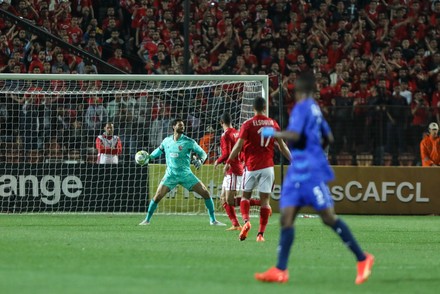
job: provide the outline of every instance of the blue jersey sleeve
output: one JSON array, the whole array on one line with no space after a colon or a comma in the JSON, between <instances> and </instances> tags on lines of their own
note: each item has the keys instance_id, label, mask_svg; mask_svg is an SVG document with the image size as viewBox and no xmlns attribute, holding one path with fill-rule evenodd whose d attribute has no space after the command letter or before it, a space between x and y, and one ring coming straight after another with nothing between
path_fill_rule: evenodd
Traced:
<instances>
[{"instance_id":1,"label":"blue jersey sleeve","mask_svg":"<svg viewBox=\"0 0 440 294\"><path fill-rule=\"evenodd\" d=\"M295 106L293 110L289 119L289 123L287 129L289 131L301 134L304 128L306 122L307 110L304 106L306 104L302 103Z\"/></svg>"},{"instance_id":2,"label":"blue jersey sleeve","mask_svg":"<svg viewBox=\"0 0 440 294\"><path fill-rule=\"evenodd\" d=\"M331 132L330 126L329 125L325 119L322 120L321 128L321 132L323 136L327 137Z\"/></svg>"}]
</instances>

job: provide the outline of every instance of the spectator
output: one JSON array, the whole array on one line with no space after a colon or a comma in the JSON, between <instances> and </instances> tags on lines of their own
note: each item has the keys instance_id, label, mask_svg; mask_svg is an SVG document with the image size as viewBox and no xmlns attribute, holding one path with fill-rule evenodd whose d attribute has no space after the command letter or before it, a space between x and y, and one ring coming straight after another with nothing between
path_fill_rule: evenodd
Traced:
<instances>
[{"instance_id":1,"label":"spectator","mask_svg":"<svg viewBox=\"0 0 440 294\"><path fill-rule=\"evenodd\" d=\"M437 124L440 124L440 82L439 80L436 84L436 89L432 95L431 104L432 110L433 108L433 113L435 117Z\"/></svg>"},{"instance_id":2,"label":"spectator","mask_svg":"<svg viewBox=\"0 0 440 294\"><path fill-rule=\"evenodd\" d=\"M429 117L429 103L425 99L422 92L419 90L417 90L414 97L414 101L411 104L411 113L413 117L411 125L411 135L412 145L415 146L415 150L419 153L419 146L420 136L426 128L428 123Z\"/></svg>"},{"instance_id":3,"label":"spectator","mask_svg":"<svg viewBox=\"0 0 440 294\"><path fill-rule=\"evenodd\" d=\"M118 30L114 29L111 33L111 37L105 40L104 45L104 47L108 50L105 52L109 52L103 56L104 59L108 59L111 55L111 52L113 52L113 50L120 49L122 50L125 42L124 41L124 40L120 38L120 33Z\"/></svg>"},{"instance_id":4,"label":"spectator","mask_svg":"<svg viewBox=\"0 0 440 294\"><path fill-rule=\"evenodd\" d=\"M52 138L56 138L56 133L57 111L57 106L56 102L58 99L57 95L50 96L48 95L44 95L41 100L41 107L40 111L43 115L42 119L43 133L42 140L44 144L48 143Z\"/></svg>"},{"instance_id":5,"label":"spectator","mask_svg":"<svg viewBox=\"0 0 440 294\"><path fill-rule=\"evenodd\" d=\"M399 91L415 114L411 122L411 140L417 147L421 128L426 127L426 121L417 131L414 123L424 116L429 120L432 113L440 124L437 82L440 75L439 33L437 29L440 12L440 3L433 0L432 4L411 0L406 8L395 1L358 1L354 0L318 1L305 1L296 6L283 0L272 3L245 0L213 3L198 1L191 16L190 35L191 65L198 74L267 74L271 72L282 75L282 81L290 74L312 69L321 84L319 88L322 105L329 106L329 114L335 114L331 101L341 97L341 86L346 83L354 94L354 127L357 131L355 145L363 145L372 127L376 127L381 136L368 140L369 144L387 134L388 111L393 112L392 107L385 102ZM183 37L181 31L183 23L183 10L178 1L118 0L99 1L99 13L94 13L93 8L98 2L90 0L72 1L19 1L4 1L0 4L3 9L28 19L64 40L110 62L128 72L155 74L178 74L183 72ZM80 59L64 52L49 41L41 42L29 33L7 20L0 20L0 72L67 73L71 71L81 73L96 73L98 68L86 64ZM277 82L271 80L272 95L285 88L285 109L293 104L288 97L293 90L285 87L277 87ZM380 99L366 100L372 87L385 84L386 91ZM422 106L417 108L412 95L419 90L426 103L426 116ZM330 123L334 126L338 124L337 118L330 115ZM363 117L360 110L365 102L368 110ZM140 66L136 52L145 63ZM409 121L404 123L407 129L410 125Z\"/></svg>"},{"instance_id":6,"label":"spectator","mask_svg":"<svg viewBox=\"0 0 440 294\"><path fill-rule=\"evenodd\" d=\"M410 105L412 101L412 94L410 90L408 88L408 82L406 79L402 79L399 86L399 94L406 99L407 103L407 105ZM393 95L397 94L396 93L396 89L394 89Z\"/></svg>"},{"instance_id":7,"label":"spectator","mask_svg":"<svg viewBox=\"0 0 440 294\"><path fill-rule=\"evenodd\" d=\"M118 132L120 136L125 152L124 153L124 159L127 160L130 158L134 158L134 156L137 151L138 142L137 139L137 132L138 130L136 117L135 113L135 109L137 105L137 101L128 94L123 94L122 99L121 99L114 119L118 126Z\"/></svg>"},{"instance_id":8,"label":"spectator","mask_svg":"<svg viewBox=\"0 0 440 294\"><path fill-rule=\"evenodd\" d=\"M69 67L66 63L64 58L64 54L60 52L56 55L56 59L52 66L52 72L53 74L58 73L58 69L60 69L63 71L60 73L70 73L69 68Z\"/></svg>"},{"instance_id":9,"label":"spectator","mask_svg":"<svg viewBox=\"0 0 440 294\"><path fill-rule=\"evenodd\" d=\"M339 83L344 82L343 79L342 75L343 71L343 67L342 63L337 63L335 67L335 71L334 72L330 74L330 85L334 87L335 86Z\"/></svg>"},{"instance_id":10,"label":"spectator","mask_svg":"<svg viewBox=\"0 0 440 294\"><path fill-rule=\"evenodd\" d=\"M171 121L169 108L161 101L159 99L155 98L153 102L153 108L157 112L155 116L156 117L152 116L152 121L150 127L149 140L149 144L155 146L161 143L164 138L170 133L170 121Z\"/></svg>"},{"instance_id":11,"label":"spectator","mask_svg":"<svg viewBox=\"0 0 440 294\"><path fill-rule=\"evenodd\" d=\"M406 123L407 116L407 108L408 104L406 99L400 95L400 86L396 86L394 94L388 101L387 112L387 143L386 147L385 152L389 153L393 155L393 161L396 165L398 161L398 155L405 152L405 139L404 135Z\"/></svg>"},{"instance_id":12,"label":"spectator","mask_svg":"<svg viewBox=\"0 0 440 294\"><path fill-rule=\"evenodd\" d=\"M98 44L102 44L103 34L103 33L102 29L98 26L98 22L97 19L92 19L91 18L90 23L87 27L83 36L83 43L87 43L90 37L91 38L95 38L95 39Z\"/></svg>"},{"instance_id":13,"label":"spectator","mask_svg":"<svg viewBox=\"0 0 440 294\"><path fill-rule=\"evenodd\" d=\"M114 127L113 123L106 123L104 129L104 133L96 138L96 148L98 152L98 156L97 161L98 164L118 164L119 159L118 157L122 152L122 146L121 141L118 136L114 135Z\"/></svg>"},{"instance_id":14,"label":"spectator","mask_svg":"<svg viewBox=\"0 0 440 294\"><path fill-rule=\"evenodd\" d=\"M369 98L371 94L368 88L368 82L364 79L360 84L359 90L354 93L354 99L353 104L354 108L353 112L354 118L354 128L356 131L354 135L355 137L355 145L364 148L368 140L367 133L367 118Z\"/></svg>"},{"instance_id":15,"label":"spectator","mask_svg":"<svg viewBox=\"0 0 440 294\"><path fill-rule=\"evenodd\" d=\"M367 135L369 139L368 142L367 150L374 153L374 161L375 165L383 165L383 158L385 139L386 117L385 117L387 98L385 90L377 87L373 85L370 89L371 96L368 98L368 102L369 108L367 116Z\"/></svg>"},{"instance_id":16,"label":"spectator","mask_svg":"<svg viewBox=\"0 0 440 294\"><path fill-rule=\"evenodd\" d=\"M41 50L43 51L39 51L37 55L37 58L32 58L32 61L29 66L29 72L33 72L33 70L35 67L39 67L40 68L40 72L44 72L44 63L46 59L45 51Z\"/></svg>"},{"instance_id":17,"label":"spectator","mask_svg":"<svg viewBox=\"0 0 440 294\"><path fill-rule=\"evenodd\" d=\"M40 101L41 97L37 94L33 93L42 89L41 88L33 87L32 86L24 96L20 98L13 95L11 98L18 102L22 107L20 115L20 127L19 127L21 138L22 138L25 152L25 161L27 161L29 155L42 147L41 145L42 141L40 136L40 124L39 109Z\"/></svg>"},{"instance_id":18,"label":"spectator","mask_svg":"<svg viewBox=\"0 0 440 294\"><path fill-rule=\"evenodd\" d=\"M122 57L122 49L120 48L116 48L114 51L114 57L110 58L107 62L112 65L126 72L127 73L131 73L132 69L132 67L130 63L127 58Z\"/></svg>"},{"instance_id":19,"label":"spectator","mask_svg":"<svg viewBox=\"0 0 440 294\"><path fill-rule=\"evenodd\" d=\"M340 95L332 100L332 105L334 106L332 119L334 119L335 145L334 143L336 153L343 151L352 151L353 137L353 97L349 90L350 89L348 84L343 84L341 87L341 91Z\"/></svg>"},{"instance_id":20,"label":"spectator","mask_svg":"<svg viewBox=\"0 0 440 294\"><path fill-rule=\"evenodd\" d=\"M205 151L208 156L206 162L206 163L211 164L213 164L217 158L215 150L217 146L216 147L214 143L215 141L215 137L214 130L210 124L206 129L206 131L202 138L200 140L199 144L201 148Z\"/></svg>"},{"instance_id":21,"label":"spectator","mask_svg":"<svg viewBox=\"0 0 440 294\"><path fill-rule=\"evenodd\" d=\"M115 119L116 114L119 113L119 109L122 102L122 94L118 93L115 96L115 98L107 104L107 107L108 117L110 121L114 121Z\"/></svg>"},{"instance_id":22,"label":"spectator","mask_svg":"<svg viewBox=\"0 0 440 294\"><path fill-rule=\"evenodd\" d=\"M80 120L76 117L70 117L69 119L64 121L68 124L67 128L63 129L63 132L61 137L64 148L70 151L79 152L77 153L84 154L86 147L86 143L84 139L86 136L84 132L83 126ZM67 114L63 112L63 117L66 118L73 113L69 109ZM62 110L65 112L67 110Z\"/></svg>"},{"instance_id":23,"label":"spectator","mask_svg":"<svg viewBox=\"0 0 440 294\"><path fill-rule=\"evenodd\" d=\"M108 114L102 103L102 99L96 96L92 96L89 100L89 105L87 109L85 117L85 121L87 126L88 134L88 139L95 138L101 130L104 124L108 119Z\"/></svg>"},{"instance_id":24,"label":"spectator","mask_svg":"<svg viewBox=\"0 0 440 294\"><path fill-rule=\"evenodd\" d=\"M85 46L84 50L85 50L94 55L97 57L101 58L102 56L102 47L98 45L95 38L91 36L88 39L87 45Z\"/></svg>"},{"instance_id":25,"label":"spectator","mask_svg":"<svg viewBox=\"0 0 440 294\"><path fill-rule=\"evenodd\" d=\"M425 135L420 144L420 148L422 164L424 167L435 166L440 166L440 139L438 136L439 127L437 123L431 123L428 129L430 133Z\"/></svg>"}]
</instances>

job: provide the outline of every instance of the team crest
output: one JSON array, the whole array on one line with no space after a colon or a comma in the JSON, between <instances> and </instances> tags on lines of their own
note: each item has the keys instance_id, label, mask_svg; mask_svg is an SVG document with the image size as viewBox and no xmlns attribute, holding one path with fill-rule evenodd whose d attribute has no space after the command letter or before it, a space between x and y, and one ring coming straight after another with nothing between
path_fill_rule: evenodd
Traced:
<instances>
[{"instance_id":1,"label":"team crest","mask_svg":"<svg viewBox=\"0 0 440 294\"><path fill-rule=\"evenodd\" d=\"M182 151L183 150L183 146L179 145L181 146L178 146L179 151Z\"/></svg>"}]
</instances>

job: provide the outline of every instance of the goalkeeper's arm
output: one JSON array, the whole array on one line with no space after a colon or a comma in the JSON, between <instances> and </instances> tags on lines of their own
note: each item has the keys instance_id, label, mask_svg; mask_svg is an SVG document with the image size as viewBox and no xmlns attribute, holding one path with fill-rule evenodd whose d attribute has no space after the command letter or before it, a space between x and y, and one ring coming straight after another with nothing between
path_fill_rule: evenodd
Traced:
<instances>
[{"instance_id":1,"label":"goalkeeper's arm","mask_svg":"<svg viewBox=\"0 0 440 294\"><path fill-rule=\"evenodd\" d=\"M197 169L199 169L203 164L207 158L207 155L205 151L194 141L193 148L192 147L193 152L197 155L198 159L197 157L196 159L194 155L193 158L192 162L196 168Z\"/></svg>"},{"instance_id":2,"label":"goalkeeper's arm","mask_svg":"<svg viewBox=\"0 0 440 294\"><path fill-rule=\"evenodd\" d=\"M162 144L157 148L150 154L149 159L155 159L159 157L163 154L164 154L164 148Z\"/></svg>"}]
</instances>

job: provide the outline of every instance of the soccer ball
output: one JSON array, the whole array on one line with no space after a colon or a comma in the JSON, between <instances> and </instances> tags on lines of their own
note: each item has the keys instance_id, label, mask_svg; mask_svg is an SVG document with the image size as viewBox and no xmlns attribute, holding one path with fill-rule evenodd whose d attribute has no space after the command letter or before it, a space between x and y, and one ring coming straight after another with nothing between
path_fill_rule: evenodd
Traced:
<instances>
[{"instance_id":1,"label":"soccer ball","mask_svg":"<svg viewBox=\"0 0 440 294\"><path fill-rule=\"evenodd\" d=\"M149 160L149 153L147 151L141 150L137 152L135 156L135 160L138 165L143 166L147 164L148 164Z\"/></svg>"}]
</instances>

